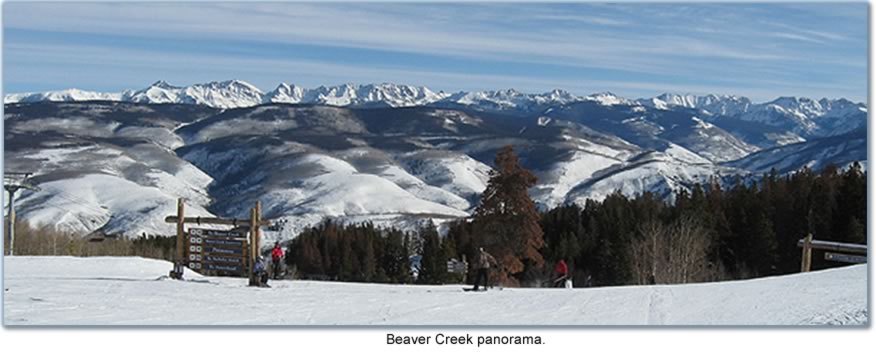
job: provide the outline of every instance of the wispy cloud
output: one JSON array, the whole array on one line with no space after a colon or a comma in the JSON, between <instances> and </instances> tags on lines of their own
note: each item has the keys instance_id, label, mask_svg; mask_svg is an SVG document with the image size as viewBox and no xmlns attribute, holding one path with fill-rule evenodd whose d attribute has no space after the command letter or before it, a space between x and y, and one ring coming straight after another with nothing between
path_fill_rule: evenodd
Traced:
<instances>
[{"instance_id":1,"label":"wispy cloud","mask_svg":"<svg viewBox=\"0 0 876 352\"><path fill-rule=\"evenodd\" d=\"M218 3L5 3L4 88L14 90L46 86L80 86L89 72L91 53L97 52L118 71L118 85L172 77L149 77L148 66L176 77L207 76L200 71L232 77L268 75L271 70L331 81L349 74L349 80L381 81L414 76L425 85L463 88L503 83L543 87L547 84L634 93L656 90L692 91L707 87L757 95L770 90L806 85L808 91L834 96L837 81L848 87L866 87L866 33L866 19L849 15L847 9L861 4L814 5L752 4L504 4ZM75 75L25 77L19 72L54 71L49 65L63 65L66 57L68 69L82 72ZM805 72L822 72L834 70L833 77L806 76ZM184 57L206 63L200 70ZM850 98L862 99L867 92L852 92ZM187 73L173 67L186 67L200 72ZM294 66L310 64L306 72ZM789 95L788 91L777 91L772 95ZM356 61L367 55L369 60Z\"/></svg>"}]
</instances>

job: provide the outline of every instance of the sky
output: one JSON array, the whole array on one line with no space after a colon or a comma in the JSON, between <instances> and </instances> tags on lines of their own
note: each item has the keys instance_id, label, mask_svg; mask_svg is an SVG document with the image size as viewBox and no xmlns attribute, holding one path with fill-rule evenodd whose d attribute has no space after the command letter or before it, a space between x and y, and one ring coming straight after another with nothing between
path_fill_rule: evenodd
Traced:
<instances>
[{"instance_id":1,"label":"sky","mask_svg":"<svg viewBox=\"0 0 876 352\"><path fill-rule=\"evenodd\" d=\"M514 88L531 94L562 88L580 96L607 91L628 98L650 97L661 93L728 94L747 96L760 103L781 96L828 97L867 101L868 3L635 3L617 4L583 3L528 4L518 3L157 3L69 2L61 3L5 2L2 9L4 94L74 88L109 92L143 88L160 79L178 86L239 78L269 92L282 82L308 87L348 83L394 83L420 85L447 92Z\"/></svg>"}]
</instances>

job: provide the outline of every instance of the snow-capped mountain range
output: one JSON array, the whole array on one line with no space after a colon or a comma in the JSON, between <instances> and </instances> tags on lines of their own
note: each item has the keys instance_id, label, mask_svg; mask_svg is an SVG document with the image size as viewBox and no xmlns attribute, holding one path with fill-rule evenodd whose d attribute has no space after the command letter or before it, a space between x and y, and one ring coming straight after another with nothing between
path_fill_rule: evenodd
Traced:
<instances>
[{"instance_id":1,"label":"snow-capped mountain range","mask_svg":"<svg viewBox=\"0 0 876 352\"><path fill-rule=\"evenodd\" d=\"M185 87L173 86L164 81L158 81L143 89L125 91L117 93L105 93L73 89L36 93L25 93L9 94L4 97L4 104L44 101L114 101L161 104L165 103L196 104L224 109L246 107L269 103L314 104L337 106L411 107L428 105L433 103L475 105L496 109L528 109L528 107L570 103L580 101L598 101L608 105L628 102L610 93L602 93L589 96L577 96L560 89L540 94L526 94L513 89L477 92L460 92L452 94L434 91L426 87L386 83L358 85L348 83L336 86L322 86L310 89L291 84L282 83L273 90L266 93L249 83L237 79L219 82L200 83Z\"/></svg>"},{"instance_id":2,"label":"snow-capped mountain range","mask_svg":"<svg viewBox=\"0 0 876 352\"><path fill-rule=\"evenodd\" d=\"M268 240L293 238L301 229L329 218L345 221L366 221L409 228L426 219L441 222L466 216L476 207L480 193L484 190L496 151L504 145L513 144L525 167L534 171L540 181L529 193L542 208L603 198L616 190L631 195L647 191L671 200L673 192L716 177L751 176L776 168L783 173L806 167L819 168L832 163L840 166L867 161L867 107L844 99L781 98L758 105L743 97L709 95L703 96L665 94L648 99L630 100L606 92L582 97L560 90L531 95L514 90L444 93L421 87L388 84L348 85L310 89L284 84L268 94L243 81L227 81L176 87L161 81L141 90L106 94L76 90L5 96L5 163L7 170L31 171L42 192L19 192L19 217L34 224L82 234L94 232L129 235L173 233L173 228L162 220L174 211L176 197L187 198L191 215L243 217L256 200L262 201L266 218L286 220L282 231L267 231Z\"/></svg>"},{"instance_id":3,"label":"snow-capped mountain range","mask_svg":"<svg viewBox=\"0 0 876 352\"><path fill-rule=\"evenodd\" d=\"M866 125L866 120L854 117L867 114L867 107L862 103L855 103L845 99L830 100L825 98L818 100L794 97L780 97L772 101L760 104L754 104L746 97L707 95L703 96L670 94L666 93L654 98L637 100L640 104L660 109L667 109L681 107L699 110L709 116L717 116L732 117L743 121L761 123L771 126L783 128L804 136L829 136L847 133Z\"/></svg>"},{"instance_id":4,"label":"snow-capped mountain range","mask_svg":"<svg viewBox=\"0 0 876 352\"><path fill-rule=\"evenodd\" d=\"M781 97L769 102L757 104L745 97L725 95L685 95L665 93L652 98L629 100L607 92L582 97L560 89L538 94L523 93L513 89L454 93L436 92L426 87L386 83L358 85L349 83L336 86L322 86L311 89L285 83L266 93L249 83L238 80L201 83L185 87L174 86L160 80L143 89L109 93L70 89L50 92L9 94L4 97L4 104L44 101L114 101L159 104L171 103L184 104L196 104L223 109L247 107L272 103L311 104L350 107L365 107L462 106L490 111L541 113L555 106L587 101L594 101L604 105L621 105L642 106L665 110L679 108L687 108L701 111L705 120L730 117L736 120L760 123L785 129L801 136L827 136L847 133L863 126L866 121L854 116L868 113L866 105L843 99L814 99L791 97Z\"/></svg>"}]
</instances>

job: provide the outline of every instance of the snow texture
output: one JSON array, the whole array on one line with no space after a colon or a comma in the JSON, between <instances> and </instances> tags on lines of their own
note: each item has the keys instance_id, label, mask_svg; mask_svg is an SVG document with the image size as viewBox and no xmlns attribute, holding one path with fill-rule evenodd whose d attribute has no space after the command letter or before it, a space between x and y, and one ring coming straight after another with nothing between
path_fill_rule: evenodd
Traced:
<instances>
[{"instance_id":1,"label":"snow texture","mask_svg":"<svg viewBox=\"0 0 876 352\"><path fill-rule=\"evenodd\" d=\"M433 325L734 325L867 325L869 317L867 297L867 265L860 265L807 273L740 281L698 284L562 289L510 288L477 293L465 293L460 285L428 286L302 281L271 281L272 288L253 288L242 278L204 277L186 270L185 281L167 280L166 275L173 265L169 262L131 257L5 257L4 262L4 324L11 325Z\"/></svg>"}]
</instances>

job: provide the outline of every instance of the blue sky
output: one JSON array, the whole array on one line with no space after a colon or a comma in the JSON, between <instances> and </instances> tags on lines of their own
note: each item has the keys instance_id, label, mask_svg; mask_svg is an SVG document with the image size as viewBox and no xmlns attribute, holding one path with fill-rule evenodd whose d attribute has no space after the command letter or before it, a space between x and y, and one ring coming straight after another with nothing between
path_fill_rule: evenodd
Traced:
<instances>
[{"instance_id":1,"label":"blue sky","mask_svg":"<svg viewBox=\"0 0 876 352\"><path fill-rule=\"evenodd\" d=\"M867 94L867 3L676 4L644 3L612 4L586 3L533 4L500 3L373 3L6 3L3 7L3 85L5 93L76 88L101 91L139 89L161 79L176 85L241 78L268 92L283 81L304 86L390 82L429 86L432 90L457 91L513 88L534 93L560 88L581 95L607 91L630 98L652 96L663 92L737 94L762 102L779 96L842 97L865 102Z\"/></svg>"}]
</instances>

